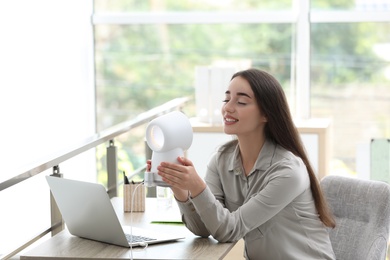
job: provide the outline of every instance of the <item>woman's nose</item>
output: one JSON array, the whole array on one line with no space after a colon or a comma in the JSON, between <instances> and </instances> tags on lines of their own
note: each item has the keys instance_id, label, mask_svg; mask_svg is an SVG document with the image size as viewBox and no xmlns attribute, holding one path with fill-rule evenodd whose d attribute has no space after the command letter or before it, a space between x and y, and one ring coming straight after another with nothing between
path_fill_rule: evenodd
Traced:
<instances>
[{"instance_id":1,"label":"woman's nose","mask_svg":"<svg viewBox=\"0 0 390 260\"><path fill-rule=\"evenodd\" d=\"M234 110L234 106L231 102L230 100L229 102L225 103L224 107L223 105L223 110L225 110L227 112L233 112Z\"/></svg>"}]
</instances>

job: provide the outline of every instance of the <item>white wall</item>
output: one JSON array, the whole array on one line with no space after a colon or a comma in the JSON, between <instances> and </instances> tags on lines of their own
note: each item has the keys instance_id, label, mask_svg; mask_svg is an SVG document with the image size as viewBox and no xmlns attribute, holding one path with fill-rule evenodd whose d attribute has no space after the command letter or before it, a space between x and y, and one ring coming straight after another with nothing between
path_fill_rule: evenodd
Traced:
<instances>
[{"instance_id":1,"label":"white wall","mask_svg":"<svg viewBox=\"0 0 390 260\"><path fill-rule=\"evenodd\" d=\"M65 1L49 0L0 0L0 134L1 138L0 153L0 183L20 173L20 169L39 160L52 153L92 135L95 130L95 99L93 77L93 37L90 19L92 12L92 1L69 0ZM49 214L37 212L41 204L48 210L48 189L42 175L23 182L16 187L0 192L0 255L17 241L22 243L23 237L16 238L16 233L19 237L25 228L32 234L37 234L36 230L29 230L33 227L42 232L41 221L49 219ZM60 166L66 177L91 180L96 178L94 155L92 150ZM51 174L50 170L41 175ZM9 228L14 228L10 235ZM24 237L31 237L27 232Z\"/></svg>"}]
</instances>

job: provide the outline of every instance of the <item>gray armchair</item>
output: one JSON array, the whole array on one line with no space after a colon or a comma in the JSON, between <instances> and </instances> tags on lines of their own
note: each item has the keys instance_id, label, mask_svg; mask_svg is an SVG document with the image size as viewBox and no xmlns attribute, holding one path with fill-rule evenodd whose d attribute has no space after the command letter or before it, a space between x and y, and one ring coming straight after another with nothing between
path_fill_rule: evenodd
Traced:
<instances>
[{"instance_id":1,"label":"gray armchair","mask_svg":"<svg viewBox=\"0 0 390 260\"><path fill-rule=\"evenodd\" d=\"M390 216L390 185L383 182L330 175L325 177L321 181L321 186L336 220L336 227L329 230L332 246L337 259L344 260L360 260L385 259L386 255L389 238Z\"/></svg>"}]
</instances>

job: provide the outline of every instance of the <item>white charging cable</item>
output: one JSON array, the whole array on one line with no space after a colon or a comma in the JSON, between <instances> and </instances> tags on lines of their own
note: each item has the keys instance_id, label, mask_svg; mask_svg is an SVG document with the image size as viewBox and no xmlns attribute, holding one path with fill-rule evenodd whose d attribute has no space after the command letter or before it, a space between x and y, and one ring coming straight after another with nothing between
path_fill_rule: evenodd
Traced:
<instances>
[{"instance_id":1,"label":"white charging cable","mask_svg":"<svg viewBox=\"0 0 390 260\"><path fill-rule=\"evenodd\" d=\"M134 199L136 192L136 191L139 187L143 185L143 182L142 182L138 184L133 191L131 199L130 216L130 235L132 240L133 240L132 228L133 224L133 213ZM133 260L133 248L132 243L133 241L131 241L130 246L130 259ZM144 249L146 249L148 245L146 242L145 245L143 248Z\"/></svg>"}]
</instances>

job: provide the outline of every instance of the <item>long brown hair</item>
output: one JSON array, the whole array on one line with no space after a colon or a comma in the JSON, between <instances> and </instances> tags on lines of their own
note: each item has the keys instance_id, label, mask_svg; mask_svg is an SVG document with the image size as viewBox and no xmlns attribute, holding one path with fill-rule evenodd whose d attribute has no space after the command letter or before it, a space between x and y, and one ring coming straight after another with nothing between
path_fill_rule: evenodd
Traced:
<instances>
[{"instance_id":1,"label":"long brown hair","mask_svg":"<svg viewBox=\"0 0 390 260\"><path fill-rule=\"evenodd\" d=\"M264 129L266 138L271 140L277 144L301 158L306 166L309 175L311 190L314 198L315 204L319 217L324 224L329 227L335 227L335 221L330 211L327 203L322 191L318 180L308 158L297 129L293 121L285 94L279 82L271 75L264 71L256 69L250 69L236 72L232 77L232 79L239 76L247 80L251 87L261 112L265 114L267 121Z\"/></svg>"}]
</instances>

